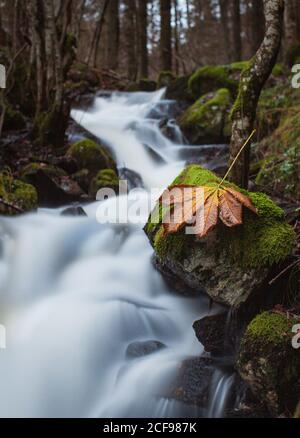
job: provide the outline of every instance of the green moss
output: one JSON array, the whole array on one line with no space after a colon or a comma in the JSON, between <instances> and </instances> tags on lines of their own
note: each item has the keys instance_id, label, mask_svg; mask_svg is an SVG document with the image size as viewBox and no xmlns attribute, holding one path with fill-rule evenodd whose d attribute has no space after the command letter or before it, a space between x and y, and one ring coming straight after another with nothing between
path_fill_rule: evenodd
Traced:
<instances>
[{"instance_id":1,"label":"green moss","mask_svg":"<svg viewBox=\"0 0 300 438\"><path fill-rule=\"evenodd\" d=\"M276 77L282 76L284 74L284 70L282 64L278 64L278 62L274 67L272 71L272 75Z\"/></svg>"},{"instance_id":2,"label":"green moss","mask_svg":"<svg viewBox=\"0 0 300 438\"><path fill-rule=\"evenodd\" d=\"M96 197L97 193L100 189L106 188L110 188L114 190L117 194L119 190L119 179L117 174L115 170L111 169L103 169L105 170L101 170L91 182L90 186L89 191L90 196L95 197Z\"/></svg>"},{"instance_id":3,"label":"green moss","mask_svg":"<svg viewBox=\"0 0 300 438\"><path fill-rule=\"evenodd\" d=\"M46 164L42 163L31 163L23 168L20 173L20 177L23 181L28 182L28 178L35 173L40 170L44 171L50 178L60 177L62 176L66 176L67 174L64 170L53 165Z\"/></svg>"},{"instance_id":4,"label":"green moss","mask_svg":"<svg viewBox=\"0 0 300 438\"><path fill-rule=\"evenodd\" d=\"M245 67L241 72L239 84L238 89L237 97L231 111L231 120L235 117L237 113L241 115L244 114L246 115L251 114L252 117L252 106L248 107L248 102L250 106L253 101L254 96L256 96L255 90L252 89L252 87L249 87L249 80L251 76L251 70L253 66L255 59L253 58L249 61L248 61Z\"/></svg>"},{"instance_id":5,"label":"green moss","mask_svg":"<svg viewBox=\"0 0 300 438\"><path fill-rule=\"evenodd\" d=\"M225 227L220 221L216 229L219 241L218 250L224 250L233 263L237 263L245 268L257 268L265 266L270 266L283 260L290 254L295 245L295 234L293 228L284 221L284 212L264 194L247 192L226 181L223 186L230 186L249 196L260 213L257 216L248 209L243 208L243 226L231 228ZM145 230L153 244L159 257L163 259L167 254L169 258L174 254L178 255L189 249L193 236L186 236L183 231L171 236L165 236L163 232L162 219L166 211L156 205L156 210L146 226ZM221 181L214 173L198 165L190 165L175 179L171 186L181 184L204 186L215 186Z\"/></svg>"},{"instance_id":6,"label":"green moss","mask_svg":"<svg viewBox=\"0 0 300 438\"><path fill-rule=\"evenodd\" d=\"M285 315L269 312L264 312L253 319L248 326L246 331L245 336L250 338L251 342L257 342L266 344L279 345L286 342L287 336L290 341L292 333L292 327L296 324L300 322L295 319L288 319Z\"/></svg>"},{"instance_id":7,"label":"green moss","mask_svg":"<svg viewBox=\"0 0 300 438\"><path fill-rule=\"evenodd\" d=\"M199 68L190 78L189 81L189 90L195 99L197 99L202 95L209 92L215 91L220 88L225 88L229 89L233 96L235 96L238 88L239 79L241 71L248 66L248 62L238 62L228 65L206 66Z\"/></svg>"},{"instance_id":8,"label":"green moss","mask_svg":"<svg viewBox=\"0 0 300 438\"><path fill-rule=\"evenodd\" d=\"M95 175L100 170L111 168L115 169L115 164L113 159L107 150L93 141L88 139L86 139L77 142L70 147L67 153L71 157L76 160L79 169L88 169L91 173Z\"/></svg>"},{"instance_id":9,"label":"green moss","mask_svg":"<svg viewBox=\"0 0 300 438\"><path fill-rule=\"evenodd\" d=\"M207 94L203 96L199 99L190 107L186 111L180 119L180 124L183 129L185 128L194 127L198 130L197 136L224 136L224 127L226 126L226 122L231 104L231 96L229 90L222 88L216 92Z\"/></svg>"},{"instance_id":10,"label":"green moss","mask_svg":"<svg viewBox=\"0 0 300 438\"><path fill-rule=\"evenodd\" d=\"M38 198L37 194L36 189L32 186L23 182L13 178L9 173L3 172L0 175L0 198L7 202L17 206L26 212L37 208ZM15 214L16 212L0 204L0 214Z\"/></svg>"}]
</instances>

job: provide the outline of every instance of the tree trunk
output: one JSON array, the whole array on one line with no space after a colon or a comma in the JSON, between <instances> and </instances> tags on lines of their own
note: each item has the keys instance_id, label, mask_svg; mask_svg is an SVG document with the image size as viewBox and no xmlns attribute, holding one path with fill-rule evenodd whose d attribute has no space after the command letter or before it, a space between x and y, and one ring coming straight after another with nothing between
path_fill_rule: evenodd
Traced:
<instances>
[{"instance_id":1,"label":"tree trunk","mask_svg":"<svg viewBox=\"0 0 300 438\"><path fill-rule=\"evenodd\" d=\"M242 58L242 48L241 29L241 25L240 4L240 0L232 0L232 9L233 31L233 51L234 61L240 61Z\"/></svg>"},{"instance_id":2,"label":"tree trunk","mask_svg":"<svg viewBox=\"0 0 300 438\"><path fill-rule=\"evenodd\" d=\"M137 65L136 42L136 6L135 1L131 0L124 0L124 22L125 20L124 29L124 33L126 49L127 61L127 75L130 80L135 81L137 77Z\"/></svg>"},{"instance_id":3,"label":"tree trunk","mask_svg":"<svg viewBox=\"0 0 300 438\"><path fill-rule=\"evenodd\" d=\"M256 110L261 91L266 81L270 75L275 64L280 47L283 24L283 11L284 9L282 0L264 0L264 11L266 22L266 29L264 39L260 47L248 66L243 72L241 76L239 94L234 105L232 113L232 134L230 146L230 163L232 162L251 133L253 129L256 114ZM247 146L236 163L231 174L231 180L242 187L247 188L248 184L250 159L250 146Z\"/></svg>"},{"instance_id":4,"label":"tree trunk","mask_svg":"<svg viewBox=\"0 0 300 438\"><path fill-rule=\"evenodd\" d=\"M294 63L295 59L295 51L297 43L297 21L296 8L295 4L293 0L285 0L284 26L284 38L285 42L284 47L284 62L286 66L291 67Z\"/></svg>"},{"instance_id":5,"label":"tree trunk","mask_svg":"<svg viewBox=\"0 0 300 438\"><path fill-rule=\"evenodd\" d=\"M148 34L147 30L148 24L148 16L147 12L148 0L138 0L138 21L139 43L139 66L140 64L139 71L139 78L147 78L148 76L149 63L148 56L148 46L147 48L148 40Z\"/></svg>"},{"instance_id":6,"label":"tree trunk","mask_svg":"<svg viewBox=\"0 0 300 438\"><path fill-rule=\"evenodd\" d=\"M264 19L263 0L252 0L251 23L252 33L251 31L252 46L252 50L253 54L257 51L261 44L263 40L264 36L264 30L265 26Z\"/></svg>"},{"instance_id":7,"label":"tree trunk","mask_svg":"<svg viewBox=\"0 0 300 438\"><path fill-rule=\"evenodd\" d=\"M160 46L161 70L166 71L172 71L172 40L171 17L171 0L160 0L161 27Z\"/></svg>"},{"instance_id":8,"label":"tree trunk","mask_svg":"<svg viewBox=\"0 0 300 438\"><path fill-rule=\"evenodd\" d=\"M106 37L107 41L106 48L106 60L105 65L106 63L107 68L114 70L118 69L119 42L119 0L109 0L108 8L107 12L106 29L107 34Z\"/></svg>"},{"instance_id":9,"label":"tree trunk","mask_svg":"<svg viewBox=\"0 0 300 438\"><path fill-rule=\"evenodd\" d=\"M222 29L223 39L225 47L225 51L227 60L228 63L229 61L230 63L231 59L230 40L229 35L228 14L228 10L227 5L228 7L228 1L224 0L220 0L221 19Z\"/></svg>"},{"instance_id":10,"label":"tree trunk","mask_svg":"<svg viewBox=\"0 0 300 438\"><path fill-rule=\"evenodd\" d=\"M90 64L91 58L92 60L92 67L96 67L97 62L97 58L99 46L100 41L103 27L106 12L109 2L109 0L103 0L102 3L102 7L100 12L99 13L99 18L97 22L90 49L89 54L87 58L87 64Z\"/></svg>"}]
</instances>

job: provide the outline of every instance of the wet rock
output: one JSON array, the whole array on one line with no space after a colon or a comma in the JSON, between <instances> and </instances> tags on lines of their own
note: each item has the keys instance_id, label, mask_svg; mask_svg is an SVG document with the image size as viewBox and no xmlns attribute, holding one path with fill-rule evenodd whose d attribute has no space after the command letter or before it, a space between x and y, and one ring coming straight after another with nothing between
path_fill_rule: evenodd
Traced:
<instances>
[{"instance_id":1,"label":"wet rock","mask_svg":"<svg viewBox=\"0 0 300 438\"><path fill-rule=\"evenodd\" d=\"M205 317L195 322L193 326L196 336L199 341L204 347L206 352L209 352L214 355L219 355L224 353L226 330L226 326L227 314L223 313Z\"/></svg>"},{"instance_id":2,"label":"wet rock","mask_svg":"<svg viewBox=\"0 0 300 438\"><path fill-rule=\"evenodd\" d=\"M166 346L162 343L158 341L150 340L151 341L135 342L134 342L127 347L126 353L126 357L132 359L142 357L156 352L162 349L166 348Z\"/></svg>"},{"instance_id":3,"label":"wet rock","mask_svg":"<svg viewBox=\"0 0 300 438\"><path fill-rule=\"evenodd\" d=\"M81 206L73 206L65 209L61 212L61 216L87 216L86 212L84 210Z\"/></svg>"},{"instance_id":4,"label":"wet rock","mask_svg":"<svg viewBox=\"0 0 300 438\"><path fill-rule=\"evenodd\" d=\"M172 72L170 71L161 71L158 78L158 82L157 87L158 89L169 86L173 81L175 78Z\"/></svg>"},{"instance_id":5,"label":"wet rock","mask_svg":"<svg viewBox=\"0 0 300 438\"><path fill-rule=\"evenodd\" d=\"M163 231L162 219L158 205L153 213L155 220L151 221L151 216L145 227L145 231L154 247L157 258L163 271L165 267L190 287L199 292L206 292L214 301L237 310L243 307L257 307L262 300L273 299L266 294L266 285L278 267L278 262L284 262L290 255L295 245L295 234L291 226L285 222L283 210L273 203L265 194L248 192L248 195L258 210L258 216L245 208L243 212L243 225L233 228L227 227L220 222L206 237L198 240L192 235L185 234L183 229L171 235L166 235ZM220 179L215 174L197 165L189 165L176 179L173 184L203 185L220 183Z\"/></svg>"},{"instance_id":6,"label":"wet rock","mask_svg":"<svg viewBox=\"0 0 300 438\"><path fill-rule=\"evenodd\" d=\"M71 175L72 174L78 171L78 166L76 160L69 156L60 156L62 157L54 158L54 165L58 167L59 168L63 169L66 173Z\"/></svg>"},{"instance_id":7,"label":"wet rock","mask_svg":"<svg viewBox=\"0 0 300 438\"><path fill-rule=\"evenodd\" d=\"M64 176L50 177L44 170L40 169L30 175L27 173L26 179L37 189L39 205L47 207L58 207L71 202L79 201L84 195L84 193L75 181L68 176Z\"/></svg>"},{"instance_id":8,"label":"wet rock","mask_svg":"<svg viewBox=\"0 0 300 438\"><path fill-rule=\"evenodd\" d=\"M281 414L285 411L294 413L300 397L300 355L298 349L293 348L292 339L295 335L293 328L296 324L300 324L300 319L292 318L288 318L286 314L271 312L264 312L253 319L248 326L241 342L239 355L237 363L237 369L243 379L249 386L253 393L263 404L273 416L277 416Z\"/></svg>"},{"instance_id":9,"label":"wet rock","mask_svg":"<svg viewBox=\"0 0 300 438\"><path fill-rule=\"evenodd\" d=\"M215 92L211 92L202 96L191 106L186 110L179 120L179 124L184 134L191 144L224 143L230 138L231 132L230 111L232 104L232 100L231 95L228 89L222 88Z\"/></svg>"},{"instance_id":10,"label":"wet rock","mask_svg":"<svg viewBox=\"0 0 300 438\"><path fill-rule=\"evenodd\" d=\"M127 185L129 191L135 188L144 188L144 184L142 178L139 173L127 168L123 168L119 169L119 179L127 181Z\"/></svg>"},{"instance_id":11,"label":"wet rock","mask_svg":"<svg viewBox=\"0 0 300 438\"><path fill-rule=\"evenodd\" d=\"M182 76L174 79L168 84L166 92L166 98L168 99L175 100L181 102L192 103L194 100L189 90L188 84L189 82L189 76Z\"/></svg>"},{"instance_id":12,"label":"wet rock","mask_svg":"<svg viewBox=\"0 0 300 438\"><path fill-rule=\"evenodd\" d=\"M193 358L183 361L179 368L177 376L169 392L168 397L190 405L196 405L202 408L207 408L209 403L210 395L210 389L214 371L212 358L198 357L197 358Z\"/></svg>"}]
</instances>

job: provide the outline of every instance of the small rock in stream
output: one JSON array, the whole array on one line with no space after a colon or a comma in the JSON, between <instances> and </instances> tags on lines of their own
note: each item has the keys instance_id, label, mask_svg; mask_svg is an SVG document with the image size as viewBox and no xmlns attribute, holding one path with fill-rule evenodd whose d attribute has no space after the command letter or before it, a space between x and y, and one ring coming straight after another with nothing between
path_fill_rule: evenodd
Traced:
<instances>
[{"instance_id":1,"label":"small rock in stream","mask_svg":"<svg viewBox=\"0 0 300 438\"><path fill-rule=\"evenodd\" d=\"M151 341L138 342L134 342L130 344L127 348L126 353L126 357L131 359L136 358L142 357L156 352L162 349L166 348L166 346L162 343L158 341L150 340Z\"/></svg>"}]
</instances>

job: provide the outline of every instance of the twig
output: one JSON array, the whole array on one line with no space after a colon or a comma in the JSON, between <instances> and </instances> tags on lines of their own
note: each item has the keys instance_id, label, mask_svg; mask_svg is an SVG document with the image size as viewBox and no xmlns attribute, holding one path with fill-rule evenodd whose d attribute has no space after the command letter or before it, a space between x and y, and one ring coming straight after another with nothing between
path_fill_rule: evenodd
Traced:
<instances>
[{"instance_id":1,"label":"twig","mask_svg":"<svg viewBox=\"0 0 300 438\"><path fill-rule=\"evenodd\" d=\"M0 198L0 204L1 204L18 212L19 213L24 213L24 210L17 206L7 201L6 201L2 198Z\"/></svg>"},{"instance_id":2,"label":"twig","mask_svg":"<svg viewBox=\"0 0 300 438\"><path fill-rule=\"evenodd\" d=\"M293 263L288 266L283 270L274 278L269 282L269 285L271 285L275 282L285 273L291 268L298 264L299 262L300 264L300 259L297 259L297 260L293 262Z\"/></svg>"}]
</instances>

